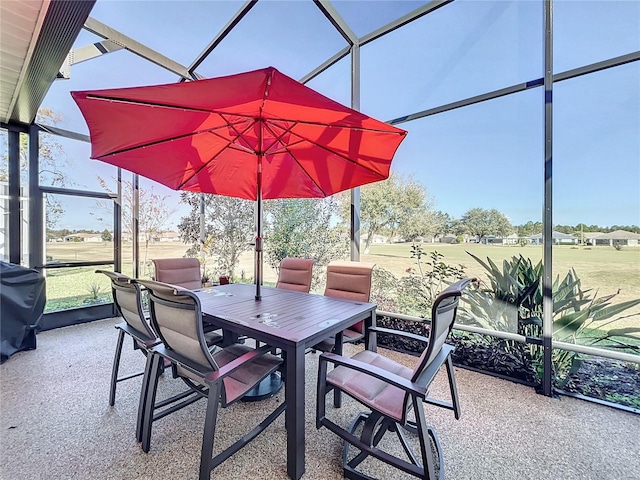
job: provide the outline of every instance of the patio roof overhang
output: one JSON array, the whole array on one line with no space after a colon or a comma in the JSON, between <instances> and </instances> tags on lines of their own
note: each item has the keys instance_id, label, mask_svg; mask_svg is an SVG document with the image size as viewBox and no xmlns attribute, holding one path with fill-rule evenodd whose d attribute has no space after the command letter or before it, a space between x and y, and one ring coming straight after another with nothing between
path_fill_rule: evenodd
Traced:
<instances>
[{"instance_id":1,"label":"patio roof overhang","mask_svg":"<svg viewBox=\"0 0 640 480\"><path fill-rule=\"evenodd\" d=\"M0 91L0 122L29 125L34 121L36 114L51 85L58 76L60 69L76 38L95 4L95 0L37 0L26 2L17 2L9 1L0 3L0 76L2 87Z\"/></svg>"}]
</instances>

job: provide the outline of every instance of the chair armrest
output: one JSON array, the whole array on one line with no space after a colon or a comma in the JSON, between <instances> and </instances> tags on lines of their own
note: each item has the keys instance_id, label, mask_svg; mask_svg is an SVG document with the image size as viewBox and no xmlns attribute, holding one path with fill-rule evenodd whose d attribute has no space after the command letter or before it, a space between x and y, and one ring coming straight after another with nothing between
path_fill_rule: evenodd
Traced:
<instances>
[{"instance_id":1,"label":"chair armrest","mask_svg":"<svg viewBox=\"0 0 640 480\"><path fill-rule=\"evenodd\" d=\"M385 328L375 326L377 327L372 327L368 330L371 332L386 334L408 338L413 340L420 341L427 343L429 342L429 338L427 337L412 333L399 330Z\"/></svg>"},{"instance_id":2,"label":"chair armrest","mask_svg":"<svg viewBox=\"0 0 640 480\"><path fill-rule=\"evenodd\" d=\"M206 375L205 380L209 383L213 383L218 380L222 379L229 375L247 363L254 361L272 351L273 347L267 344L259 348L246 353L216 370ZM281 358L279 362L282 362Z\"/></svg>"},{"instance_id":3,"label":"chair armrest","mask_svg":"<svg viewBox=\"0 0 640 480\"><path fill-rule=\"evenodd\" d=\"M205 375L212 370L207 369L207 373L203 373L203 365L195 362L183 356L172 350L167 349L163 342L161 342L152 348L152 352L172 361L170 362L176 363L198 376L207 376Z\"/></svg>"},{"instance_id":4,"label":"chair armrest","mask_svg":"<svg viewBox=\"0 0 640 480\"><path fill-rule=\"evenodd\" d=\"M345 357L331 353L322 353L319 358L319 362L330 362L336 365L355 370L390 384L407 392L426 398L427 388L410 381L405 378L370 364L359 361L352 358ZM325 379L320 380L325 381Z\"/></svg>"},{"instance_id":5,"label":"chair armrest","mask_svg":"<svg viewBox=\"0 0 640 480\"><path fill-rule=\"evenodd\" d=\"M160 343L160 339L156 338L151 338L146 336L125 322L121 322L115 326L116 328L124 331L137 341L141 343L148 349Z\"/></svg>"},{"instance_id":6,"label":"chair armrest","mask_svg":"<svg viewBox=\"0 0 640 480\"><path fill-rule=\"evenodd\" d=\"M441 366L447 361L447 357L455 350L455 346L445 343L439 353L432 360L430 364L421 374L418 379L418 383L422 385L430 385L436 375L439 371Z\"/></svg>"},{"instance_id":7,"label":"chair armrest","mask_svg":"<svg viewBox=\"0 0 640 480\"><path fill-rule=\"evenodd\" d=\"M197 375L201 377L208 383L212 383L231 374L246 363L261 357L270 352L273 347L266 345L258 349L253 350L239 357L217 370L213 370L191 360L179 354L172 350L168 350L164 344L161 343L153 347L152 351L166 358Z\"/></svg>"}]
</instances>

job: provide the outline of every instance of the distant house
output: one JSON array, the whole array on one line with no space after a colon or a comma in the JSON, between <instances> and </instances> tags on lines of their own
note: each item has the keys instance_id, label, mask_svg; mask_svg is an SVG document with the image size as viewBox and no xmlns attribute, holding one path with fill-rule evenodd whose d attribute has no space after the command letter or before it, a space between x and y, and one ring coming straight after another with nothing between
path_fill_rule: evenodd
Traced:
<instances>
[{"instance_id":1,"label":"distant house","mask_svg":"<svg viewBox=\"0 0 640 480\"><path fill-rule=\"evenodd\" d=\"M503 244L503 240L502 237L500 237L492 235L486 235L481 238L480 243L487 245L494 245L499 244L499 245Z\"/></svg>"},{"instance_id":2,"label":"distant house","mask_svg":"<svg viewBox=\"0 0 640 480\"><path fill-rule=\"evenodd\" d=\"M581 235L585 244L590 245L595 245L595 239L605 234L602 232L585 232L581 234Z\"/></svg>"},{"instance_id":3,"label":"distant house","mask_svg":"<svg viewBox=\"0 0 640 480\"><path fill-rule=\"evenodd\" d=\"M161 242L179 242L181 241L180 234L179 232L165 232L158 235L158 240Z\"/></svg>"},{"instance_id":4,"label":"distant house","mask_svg":"<svg viewBox=\"0 0 640 480\"><path fill-rule=\"evenodd\" d=\"M376 234L374 234L371 239L371 244L382 244L387 243L388 239L388 237L382 235ZM361 244L364 244L366 241L366 236L362 235L364 236L361 236Z\"/></svg>"},{"instance_id":5,"label":"distant house","mask_svg":"<svg viewBox=\"0 0 640 480\"><path fill-rule=\"evenodd\" d=\"M441 236L436 240L440 243L444 243L451 244L457 243L457 237L449 234Z\"/></svg>"},{"instance_id":6,"label":"distant house","mask_svg":"<svg viewBox=\"0 0 640 480\"><path fill-rule=\"evenodd\" d=\"M552 238L553 244L558 245L577 245L579 241L578 237L574 235L562 233L563 232L553 231L552 234ZM539 234L533 235L526 237L532 245L543 245L542 233Z\"/></svg>"},{"instance_id":7,"label":"distant house","mask_svg":"<svg viewBox=\"0 0 640 480\"><path fill-rule=\"evenodd\" d=\"M513 245L517 244L518 240L518 235L514 233L505 237L501 237L492 235L487 235L481 238L480 242L483 244L504 245Z\"/></svg>"},{"instance_id":8,"label":"distant house","mask_svg":"<svg viewBox=\"0 0 640 480\"><path fill-rule=\"evenodd\" d=\"M604 245L605 246L633 246L635 247L640 246L640 234L635 233L623 230L616 230L616 231L596 236L591 239L593 245L600 246Z\"/></svg>"},{"instance_id":9,"label":"distant house","mask_svg":"<svg viewBox=\"0 0 640 480\"><path fill-rule=\"evenodd\" d=\"M101 234L83 233L77 233L73 234L69 234L64 237L64 242L102 242L103 240Z\"/></svg>"}]
</instances>

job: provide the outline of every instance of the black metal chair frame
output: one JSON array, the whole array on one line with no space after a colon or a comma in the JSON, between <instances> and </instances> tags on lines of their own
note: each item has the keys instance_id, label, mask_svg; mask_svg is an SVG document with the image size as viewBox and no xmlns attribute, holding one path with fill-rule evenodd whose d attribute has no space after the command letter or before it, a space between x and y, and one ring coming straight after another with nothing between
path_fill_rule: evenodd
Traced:
<instances>
[{"instance_id":1,"label":"black metal chair frame","mask_svg":"<svg viewBox=\"0 0 640 480\"><path fill-rule=\"evenodd\" d=\"M142 382L136 424L136 440L141 443L143 432L143 417L145 410L146 395L148 384L148 374L151 358L150 351L153 347L158 345L161 341L148 323L149 319L146 316L142 304L142 289L140 285L129 277L116 272L99 270L95 272L107 275L111 280L113 298L118 314L125 320L115 325L119 332L113 364L110 384L109 405L115 406L116 387L119 382L142 376L144 375ZM125 335L129 335L132 339L134 350L140 350L147 358L144 370L124 375L118 376ZM135 294L137 311L142 323L145 327L145 333L131 326L126 320L118 300L117 292L128 294ZM157 403L154 408L159 409L183 399L188 398L184 406L194 402L198 398L192 398L192 390L187 390ZM164 361L160 366L158 375L163 374L164 368L170 364Z\"/></svg>"},{"instance_id":2,"label":"black metal chair frame","mask_svg":"<svg viewBox=\"0 0 640 480\"><path fill-rule=\"evenodd\" d=\"M140 350L146 356L149 349L160 341L146 322L140 299L140 295L139 286L135 285L130 282L131 278L120 273L103 270L96 270L96 273L102 273L109 277L111 281L112 295L113 301L118 314L124 321L115 325L119 332L113 364L110 384L109 405L114 406L115 402L117 383L144 375L144 370L126 375L118 376L122 351L125 335L129 335L132 338L134 350ZM142 332L130 326L125 319L117 297L117 291L133 294L135 291L138 313L144 323L149 328Z\"/></svg>"},{"instance_id":3,"label":"black metal chair frame","mask_svg":"<svg viewBox=\"0 0 640 480\"><path fill-rule=\"evenodd\" d=\"M460 419L460 405L451 357L454 347L444 342L438 353L422 369L417 377L410 380L370 364L331 353L323 353L319 358L318 386L317 391L318 398L316 424L318 429L324 426L344 440L343 455L344 478L359 480L373 480L369 476L356 469L369 455L414 476L427 480L444 478L444 461L438 436L433 427L427 425L422 402L452 410L456 419ZM369 412L360 413L346 430L326 417L326 395L332 390L343 390L326 381L329 362L335 367L344 366L383 381L405 391L403 417L399 421L373 409ZM432 332L439 315L454 310L453 317L447 329L447 335L451 331L462 290L473 280L465 279L454 284L437 298L432 311ZM444 364L446 366L452 402L442 401L428 396L428 388ZM368 334L389 334L426 342L425 362L429 359L436 344L427 337L384 328L371 327ZM409 461L390 454L377 447L387 431L395 432ZM419 436L421 459L416 457L407 440L405 431ZM349 461L349 444L361 451ZM355 432L361 427L361 432L358 437ZM415 420L408 415L412 410ZM436 466L439 471L436 475Z\"/></svg>"},{"instance_id":4,"label":"black metal chair frame","mask_svg":"<svg viewBox=\"0 0 640 480\"><path fill-rule=\"evenodd\" d=\"M188 405L202 398L207 398L207 403L199 472L199 480L208 480L213 469L253 440L286 410L286 402L283 402L258 425L226 449L213 457L213 452L218 406L225 408L241 398L235 399L229 403L224 402L225 396L221 394L224 378L228 376L247 363L271 352L272 348L269 344L247 353L216 370L201 365L171 349L164 342L156 345L151 349L147 365L145 381L147 385L142 432L142 450L149 452L152 426L155 421ZM157 386L164 360L170 362L174 376L180 378L189 386L194 397L161 410L171 402L156 403ZM204 340L201 309L198 297L189 291L178 291L178 295L186 295L194 300L194 304L184 304L170 301L156 296L149 290L152 326L160 333L155 316L155 303L179 309L194 310L196 315L200 320L200 342L202 348L208 349ZM205 387L177 373L178 366L204 379L207 386Z\"/></svg>"}]
</instances>

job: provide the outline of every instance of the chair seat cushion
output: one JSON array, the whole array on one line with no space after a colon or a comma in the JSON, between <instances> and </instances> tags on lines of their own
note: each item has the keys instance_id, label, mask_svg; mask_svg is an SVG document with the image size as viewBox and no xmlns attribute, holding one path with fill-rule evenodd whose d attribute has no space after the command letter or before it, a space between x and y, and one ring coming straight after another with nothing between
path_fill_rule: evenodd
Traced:
<instances>
[{"instance_id":1,"label":"chair seat cushion","mask_svg":"<svg viewBox=\"0 0 640 480\"><path fill-rule=\"evenodd\" d=\"M223 404L227 405L243 396L261 380L279 367L282 361L280 358L270 354L265 355L247 363L223 379L224 385ZM235 344L214 352L213 357L217 364L221 367L227 364L246 353L254 349L245 345Z\"/></svg>"},{"instance_id":2,"label":"chair seat cushion","mask_svg":"<svg viewBox=\"0 0 640 480\"><path fill-rule=\"evenodd\" d=\"M369 407L397 420L402 422L405 391L383 381L344 366L338 366L327 374L327 382L333 385ZM366 350L356 354L352 358L361 362L373 365L409 380L412 375L412 370L376 353Z\"/></svg>"}]
</instances>

